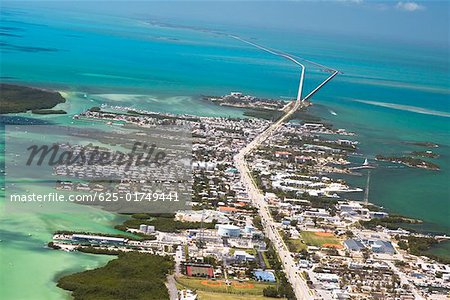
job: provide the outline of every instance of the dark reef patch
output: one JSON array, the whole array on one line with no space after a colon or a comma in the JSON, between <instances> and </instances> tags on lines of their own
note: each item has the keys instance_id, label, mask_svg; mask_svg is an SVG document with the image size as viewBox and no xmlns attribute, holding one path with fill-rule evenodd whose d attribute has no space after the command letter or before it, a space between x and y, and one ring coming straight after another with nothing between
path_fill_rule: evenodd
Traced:
<instances>
[{"instance_id":1,"label":"dark reef patch","mask_svg":"<svg viewBox=\"0 0 450 300\"><path fill-rule=\"evenodd\" d=\"M54 48L39 47L29 46L24 46L16 45L9 43L4 42L0 42L0 47L4 48L3 49L15 51L26 52L54 52L59 51L58 49Z\"/></svg>"}]
</instances>

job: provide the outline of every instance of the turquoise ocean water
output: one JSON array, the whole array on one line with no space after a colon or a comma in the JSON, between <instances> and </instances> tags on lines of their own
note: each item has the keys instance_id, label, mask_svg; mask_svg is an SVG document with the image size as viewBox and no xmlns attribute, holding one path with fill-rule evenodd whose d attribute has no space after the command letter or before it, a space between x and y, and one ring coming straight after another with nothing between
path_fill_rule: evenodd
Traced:
<instances>
[{"instance_id":1,"label":"turquoise ocean water","mask_svg":"<svg viewBox=\"0 0 450 300\"><path fill-rule=\"evenodd\" d=\"M67 93L68 101L58 107L68 111L70 116L41 116L43 120L63 124L80 124L69 117L92 106L104 103L131 106L148 110L214 116L242 116L242 111L214 106L200 101L201 95L219 95L234 91L278 99L295 96L300 71L290 62L264 52L223 35L206 30L149 24L145 20L64 12L56 14L52 10L3 7L1 14L1 81L56 89ZM449 204L450 140L449 73L448 48L337 36L240 28L214 28L232 34L333 67L343 72L313 98L311 112L336 125L355 132L360 143L360 156L351 157L354 162L361 162L378 154L402 154L423 148L404 144L408 141L428 141L438 143L440 147L432 150L442 155L433 161L442 166L438 172L382 165L372 173L370 200L392 212L424 219L422 229L450 234ZM54 230L67 229L112 232L111 225L118 221L117 216L98 210L81 207L72 214L8 214L3 209L0 215L0 268L0 299L39 299L32 296L42 295L41 299L60 299L68 296L56 287L54 279L61 274L102 265L108 258L81 254L53 252L44 248ZM305 89L309 90L327 76L316 68L307 68ZM365 179L361 177L345 178L355 185L363 187ZM434 252L449 256L449 246L444 244ZM24 280L30 283L27 289L20 288ZM20 117L36 118L30 114L19 114ZM196 25L210 28L207 24Z\"/></svg>"}]
</instances>

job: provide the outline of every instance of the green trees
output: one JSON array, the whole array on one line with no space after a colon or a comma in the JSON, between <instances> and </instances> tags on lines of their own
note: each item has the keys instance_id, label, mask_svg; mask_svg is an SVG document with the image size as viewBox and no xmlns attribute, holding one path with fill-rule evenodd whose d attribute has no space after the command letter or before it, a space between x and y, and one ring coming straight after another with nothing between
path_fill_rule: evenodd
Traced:
<instances>
[{"instance_id":1,"label":"green trees","mask_svg":"<svg viewBox=\"0 0 450 300\"><path fill-rule=\"evenodd\" d=\"M402 240L401 239L398 243L399 248L403 250L407 250L408 249L408 245L406 241Z\"/></svg>"},{"instance_id":2,"label":"green trees","mask_svg":"<svg viewBox=\"0 0 450 300\"><path fill-rule=\"evenodd\" d=\"M263 290L263 294L267 297L271 297L291 299L296 299L295 294L290 283L289 283L283 270L282 269L282 265L278 257L278 256L270 242L268 244L268 249L266 253L267 258L271 266L275 272L276 277L278 282L277 288L273 287L268 287Z\"/></svg>"},{"instance_id":3,"label":"green trees","mask_svg":"<svg viewBox=\"0 0 450 300\"><path fill-rule=\"evenodd\" d=\"M106 266L62 277L58 281L58 287L71 291L75 300L111 300L140 299L157 300L169 298L168 291L165 285L166 277L173 268L173 262L170 258L134 252L120 253L117 259L111 260Z\"/></svg>"},{"instance_id":4,"label":"green trees","mask_svg":"<svg viewBox=\"0 0 450 300\"><path fill-rule=\"evenodd\" d=\"M278 291L276 287L269 286L269 287L264 288L263 293L264 296L267 297L279 298L279 296Z\"/></svg>"},{"instance_id":5,"label":"green trees","mask_svg":"<svg viewBox=\"0 0 450 300\"><path fill-rule=\"evenodd\" d=\"M429 252L430 248L439 243L439 241L433 237L427 237L421 236L423 237L408 235L410 236L398 236L395 238L399 241L397 243L400 249L405 250L414 255L419 256L426 256L438 262L446 264L450 263L450 260L446 257L435 255Z\"/></svg>"},{"instance_id":6,"label":"green trees","mask_svg":"<svg viewBox=\"0 0 450 300\"><path fill-rule=\"evenodd\" d=\"M29 87L1 83L0 88L1 92L0 97L0 114L24 112L31 110L36 110L53 108L57 104L65 102L65 100L60 93Z\"/></svg>"},{"instance_id":7,"label":"green trees","mask_svg":"<svg viewBox=\"0 0 450 300\"><path fill-rule=\"evenodd\" d=\"M422 223L422 221L401 216L397 215L389 215L391 216L380 218L374 218L368 221L359 221L360 225L361 225L365 228L372 229L376 229L377 226L382 226L392 230L399 229L397 228L403 224L418 224ZM408 227L409 231L413 231L410 227L409 229Z\"/></svg>"}]
</instances>

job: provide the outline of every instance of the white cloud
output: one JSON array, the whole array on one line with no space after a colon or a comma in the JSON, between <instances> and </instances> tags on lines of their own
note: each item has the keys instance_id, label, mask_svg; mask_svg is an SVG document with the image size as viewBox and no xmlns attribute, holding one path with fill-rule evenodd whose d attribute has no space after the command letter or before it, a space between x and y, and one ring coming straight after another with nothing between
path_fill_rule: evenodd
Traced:
<instances>
[{"instance_id":1,"label":"white cloud","mask_svg":"<svg viewBox=\"0 0 450 300\"><path fill-rule=\"evenodd\" d=\"M412 12L412 11L416 11L425 9L425 6L419 4L415 2L398 2L395 7L400 10Z\"/></svg>"}]
</instances>

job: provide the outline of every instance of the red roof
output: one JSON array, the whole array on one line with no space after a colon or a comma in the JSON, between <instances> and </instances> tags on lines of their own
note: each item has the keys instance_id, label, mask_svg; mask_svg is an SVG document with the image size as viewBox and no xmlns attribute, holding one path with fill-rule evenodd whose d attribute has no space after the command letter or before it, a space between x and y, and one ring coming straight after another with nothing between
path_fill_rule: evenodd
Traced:
<instances>
[{"instance_id":1,"label":"red roof","mask_svg":"<svg viewBox=\"0 0 450 300\"><path fill-rule=\"evenodd\" d=\"M221 212L235 212L239 210L235 208L234 207L222 206L217 209Z\"/></svg>"}]
</instances>

